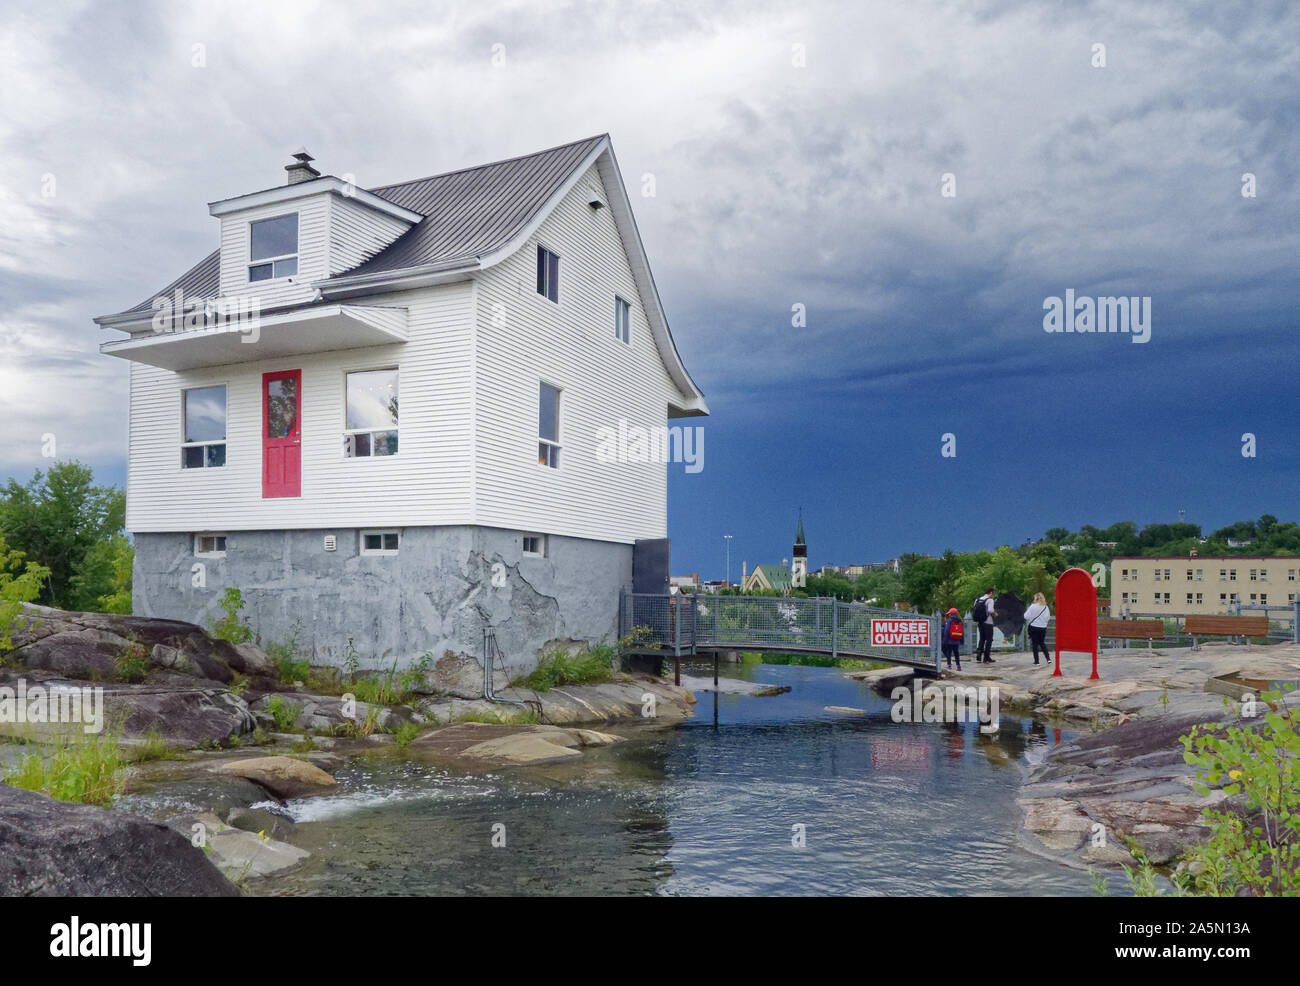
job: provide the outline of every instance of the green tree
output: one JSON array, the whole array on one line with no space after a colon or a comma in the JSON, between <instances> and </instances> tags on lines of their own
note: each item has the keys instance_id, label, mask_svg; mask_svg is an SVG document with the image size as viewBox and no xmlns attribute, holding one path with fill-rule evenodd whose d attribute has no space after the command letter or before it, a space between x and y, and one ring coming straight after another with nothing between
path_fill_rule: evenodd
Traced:
<instances>
[{"instance_id":1,"label":"green tree","mask_svg":"<svg viewBox=\"0 0 1300 986\"><path fill-rule=\"evenodd\" d=\"M20 551L10 549L0 530L0 654L11 648L14 624L24 604L36 600L49 573L45 567L33 562L27 562Z\"/></svg>"},{"instance_id":2,"label":"green tree","mask_svg":"<svg viewBox=\"0 0 1300 986\"><path fill-rule=\"evenodd\" d=\"M116 487L94 485L91 469L77 462L55 464L43 475L39 472L24 486L11 478L0 496L0 529L14 548L23 552L25 557L47 568L49 573L42 588L40 602L57 607L68 605L73 577L80 572L92 547L124 532L125 494Z\"/></svg>"},{"instance_id":3,"label":"green tree","mask_svg":"<svg viewBox=\"0 0 1300 986\"><path fill-rule=\"evenodd\" d=\"M114 534L110 539L96 543L87 552L80 570L71 579L68 607L73 610L128 614L132 612L132 580L133 546L124 534Z\"/></svg>"}]
</instances>

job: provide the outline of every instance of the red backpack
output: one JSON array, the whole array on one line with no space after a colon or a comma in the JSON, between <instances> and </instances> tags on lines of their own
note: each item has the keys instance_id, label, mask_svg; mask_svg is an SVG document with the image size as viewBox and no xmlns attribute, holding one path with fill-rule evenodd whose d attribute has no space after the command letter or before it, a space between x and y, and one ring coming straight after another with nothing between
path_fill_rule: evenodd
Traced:
<instances>
[{"instance_id":1,"label":"red backpack","mask_svg":"<svg viewBox=\"0 0 1300 986\"><path fill-rule=\"evenodd\" d=\"M964 639L964 622L958 618L954 618L949 622L948 633L948 639L955 641L960 641Z\"/></svg>"}]
</instances>

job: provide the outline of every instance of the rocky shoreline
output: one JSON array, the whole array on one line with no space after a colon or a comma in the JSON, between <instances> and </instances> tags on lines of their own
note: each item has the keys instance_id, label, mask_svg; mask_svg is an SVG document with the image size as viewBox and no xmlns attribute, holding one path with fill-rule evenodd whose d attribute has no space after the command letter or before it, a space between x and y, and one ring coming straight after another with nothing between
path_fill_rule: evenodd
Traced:
<instances>
[{"instance_id":1,"label":"rocky shoreline","mask_svg":"<svg viewBox=\"0 0 1300 986\"><path fill-rule=\"evenodd\" d=\"M535 690L511 687L498 672L492 701L483 699L483 669L474 658L451 654L405 680L400 704L359 702L336 678L329 693L282 681L282 674L260 647L215 640L197 626L174 621L26 607L0 669L0 694L11 696L11 710L36 695L94 694L101 720L127 758L140 757L126 769L128 789L181 778L204 791L205 807L153 820L118 809L71 803L0 783L0 894L103 895L132 894L200 895L236 893L242 881L283 873L309 856L290 842L293 825L274 805L338 790L329 769L353 755L390 751L466 772L548 765L582 758L587 750L622 742L624 736L583 726L617 724L625 731L674 726L692 715L694 693L653 675L614 673L608 682ZM12 766L28 750L52 750L84 730L80 725L0 715L0 734L16 742L0 745L0 766ZM123 862L109 866L87 847L87 837L125 861L141 853L149 858L139 872Z\"/></svg>"},{"instance_id":2,"label":"rocky shoreline","mask_svg":"<svg viewBox=\"0 0 1300 986\"><path fill-rule=\"evenodd\" d=\"M1168 867L1209 836L1201 820L1202 808L1237 804L1216 788L1203 797L1194 790L1195 770L1184 762L1180 738L1199 723L1239 721L1242 695L1257 695L1272 682L1300 679L1300 645L1246 646L1208 643L1200 649L1106 649L1099 657L1100 680L1089 680L1090 667L1064 667L1062 677L1053 677L1051 668L1035 667L1028 654L1000 654L992 665L968 664L963 672L947 671L927 689L950 684L998 687L1002 709L1048 723L1088 731L1056 747L1039 762L1028 764L1018 802L1023 812L1026 847L1074 867L1134 865L1138 860L1126 846L1130 838L1153 866ZM916 673L903 667L848 674L886 694L899 685L909 685Z\"/></svg>"}]
</instances>

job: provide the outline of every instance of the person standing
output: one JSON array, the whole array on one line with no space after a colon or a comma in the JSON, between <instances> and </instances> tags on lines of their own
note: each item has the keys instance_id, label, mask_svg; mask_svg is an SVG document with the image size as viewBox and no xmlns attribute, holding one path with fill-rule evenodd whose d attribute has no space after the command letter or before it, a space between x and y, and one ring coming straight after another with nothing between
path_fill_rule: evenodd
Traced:
<instances>
[{"instance_id":1,"label":"person standing","mask_svg":"<svg viewBox=\"0 0 1300 986\"><path fill-rule=\"evenodd\" d=\"M985 590L984 595L977 599L972 609L972 617L978 627L979 638L976 647L975 655L976 663L994 663L991 654L995 614L994 605L994 589L990 587Z\"/></svg>"},{"instance_id":2,"label":"person standing","mask_svg":"<svg viewBox=\"0 0 1300 986\"><path fill-rule=\"evenodd\" d=\"M1025 613L1025 619L1033 648L1034 665L1039 666L1038 654L1041 647L1045 664L1051 664L1045 642L1046 631L1051 618L1051 613L1042 592L1037 592L1032 603Z\"/></svg>"},{"instance_id":3,"label":"person standing","mask_svg":"<svg viewBox=\"0 0 1300 986\"><path fill-rule=\"evenodd\" d=\"M964 624L956 607L948 609L943 636L942 651L947 660L947 667L952 670L954 659L956 662L956 670L961 671L960 656L960 648L964 635Z\"/></svg>"}]
</instances>

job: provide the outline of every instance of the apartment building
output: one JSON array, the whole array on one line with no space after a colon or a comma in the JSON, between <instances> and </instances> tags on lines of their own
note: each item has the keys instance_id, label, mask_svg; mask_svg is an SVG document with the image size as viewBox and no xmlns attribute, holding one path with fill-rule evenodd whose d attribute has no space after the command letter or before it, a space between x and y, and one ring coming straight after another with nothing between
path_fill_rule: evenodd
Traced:
<instances>
[{"instance_id":1,"label":"apartment building","mask_svg":"<svg viewBox=\"0 0 1300 986\"><path fill-rule=\"evenodd\" d=\"M1116 557L1111 565L1110 615L1151 614L1174 616L1224 614L1233 612L1236 606L1267 606L1280 612L1291 609L1300 590L1300 556L1237 556L1213 557L1192 555L1188 557Z\"/></svg>"}]
</instances>

